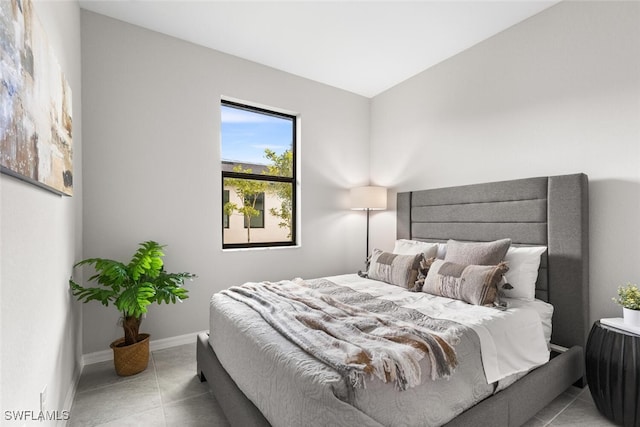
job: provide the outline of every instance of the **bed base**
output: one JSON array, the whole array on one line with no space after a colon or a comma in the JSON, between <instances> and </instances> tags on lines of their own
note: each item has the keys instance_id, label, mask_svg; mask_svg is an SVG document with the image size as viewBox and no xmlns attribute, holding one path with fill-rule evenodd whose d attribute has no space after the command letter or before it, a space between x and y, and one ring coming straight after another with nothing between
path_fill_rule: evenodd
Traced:
<instances>
[{"instance_id":1,"label":"bed base","mask_svg":"<svg viewBox=\"0 0 640 427\"><path fill-rule=\"evenodd\" d=\"M582 346L574 346L563 353L557 354L546 364L536 369L507 388L475 405L448 423L447 427L516 427L522 425L562 393L575 383L583 384L584 372L584 358ZM244 427L271 426L263 415L243 393L224 369L208 342L208 333L200 333L197 338L197 372L201 381L207 381L210 389L218 402L231 426Z\"/></svg>"},{"instance_id":2,"label":"bed base","mask_svg":"<svg viewBox=\"0 0 640 427\"><path fill-rule=\"evenodd\" d=\"M232 427L248 427L271 426L263 415L244 394L222 366L214 351L209 344L208 340L209 334L202 331L197 337L197 373L201 382L207 381L209 388L223 411L225 416Z\"/></svg>"}]
</instances>

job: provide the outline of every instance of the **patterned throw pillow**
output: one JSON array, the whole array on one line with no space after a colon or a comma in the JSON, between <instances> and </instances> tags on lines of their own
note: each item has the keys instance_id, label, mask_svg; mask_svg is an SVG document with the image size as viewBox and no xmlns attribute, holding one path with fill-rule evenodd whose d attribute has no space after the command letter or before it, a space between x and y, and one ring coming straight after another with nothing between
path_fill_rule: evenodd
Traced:
<instances>
[{"instance_id":1,"label":"patterned throw pillow","mask_svg":"<svg viewBox=\"0 0 640 427\"><path fill-rule=\"evenodd\" d=\"M401 255L384 252L378 249L374 249L372 254L368 271L368 278L381 281L408 289L414 287L418 274L418 268L423 257L422 253L411 255Z\"/></svg>"},{"instance_id":2,"label":"patterned throw pillow","mask_svg":"<svg viewBox=\"0 0 640 427\"><path fill-rule=\"evenodd\" d=\"M492 306L497 297L497 287L508 268L505 262L492 266L459 264L437 259L430 266L422 291L431 294L460 300L475 305Z\"/></svg>"}]
</instances>

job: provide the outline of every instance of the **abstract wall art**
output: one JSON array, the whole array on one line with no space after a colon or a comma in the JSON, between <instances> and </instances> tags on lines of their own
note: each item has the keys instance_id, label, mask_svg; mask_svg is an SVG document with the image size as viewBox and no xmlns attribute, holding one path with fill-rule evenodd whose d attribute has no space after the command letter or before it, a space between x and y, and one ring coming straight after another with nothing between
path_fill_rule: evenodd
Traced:
<instances>
[{"instance_id":1,"label":"abstract wall art","mask_svg":"<svg viewBox=\"0 0 640 427\"><path fill-rule=\"evenodd\" d=\"M0 171L59 194L71 196L73 191L72 129L72 96L71 91L34 10L31 0L0 0Z\"/></svg>"}]
</instances>

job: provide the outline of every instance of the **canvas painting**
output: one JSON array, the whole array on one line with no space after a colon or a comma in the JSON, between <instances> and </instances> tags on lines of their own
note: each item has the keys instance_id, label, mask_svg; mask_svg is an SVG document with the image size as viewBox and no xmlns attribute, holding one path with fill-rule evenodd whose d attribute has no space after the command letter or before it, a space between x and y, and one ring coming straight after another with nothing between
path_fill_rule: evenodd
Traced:
<instances>
[{"instance_id":1,"label":"canvas painting","mask_svg":"<svg viewBox=\"0 0 640 427\"><path fill-rule=\"evenodd\" d=\"M73 188L72 137L72 118L71 91L34 10L31 0L0 0L0 171L9 174L57 193L71 196Z\"/></svg>"}]
</instances>

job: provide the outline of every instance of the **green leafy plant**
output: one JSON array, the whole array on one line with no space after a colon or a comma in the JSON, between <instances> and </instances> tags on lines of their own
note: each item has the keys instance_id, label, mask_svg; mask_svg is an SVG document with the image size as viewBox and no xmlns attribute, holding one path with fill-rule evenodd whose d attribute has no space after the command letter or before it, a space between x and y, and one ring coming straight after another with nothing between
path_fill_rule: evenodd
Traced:
<instances>
[{"instance_id":1,"label":"green leafy plant","mask_svg":"<svg viewBox=\"0 0 640 427\"><path fill-rule=\"evenodd\" d=\"M618 295L618 298L613 298L613 301L627 309L636 310L640 310L640 289L634 284L629 283L625 286L619 286L617 291Z\"/></svg>"},{"instance_id":2,"label":"green leafy plant","mask_svg":"<svg viewBox=\"0 0 640 427\"><path fill-rule=\"evenodd\" d=\"M147 312L147 306L153 303L176 303L188 298L188 290L183 287L184 281L197 276L188 272L174 273L167 273L164 269L163 259L164 255L163 250L165 246L153 241L147 241L139 244L139 248L127 264L115 260L99 258L89 258L76 263L73 267L80 267L86 265L92 265L95 270L95 274L89 278L87 282L95 282L100 286L86 287L80 285L70 278L69 283L73 294L78 300L86 303L93 300L101 302L105 306L112 304L122 313L122 323L124 331L124 345L130 345L136 343L143 314Z\"/></svg>"}]
</instances>

